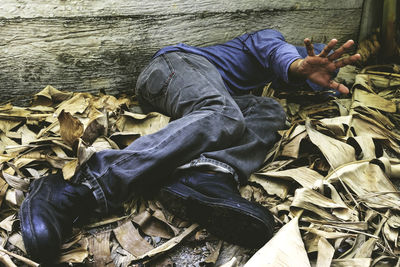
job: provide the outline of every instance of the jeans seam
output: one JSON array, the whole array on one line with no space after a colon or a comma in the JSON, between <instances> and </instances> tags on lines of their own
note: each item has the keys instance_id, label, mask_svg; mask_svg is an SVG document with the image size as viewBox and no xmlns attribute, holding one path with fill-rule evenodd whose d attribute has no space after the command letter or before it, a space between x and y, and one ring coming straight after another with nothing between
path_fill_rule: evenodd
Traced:
<instances>
[{"instance_id":1,"label":"jeans seam","mask_svg":"<svg viewBox=\"0 0 400 267\"><path fill-rule=\"evenodd\" d=\"M175 69L174 69L173 65L167 55L169 54L164 54L162 55L161 55L164 60L165 60L168 66L170 71L173 73L175 73Z\"/></svg>"}]
</instances>

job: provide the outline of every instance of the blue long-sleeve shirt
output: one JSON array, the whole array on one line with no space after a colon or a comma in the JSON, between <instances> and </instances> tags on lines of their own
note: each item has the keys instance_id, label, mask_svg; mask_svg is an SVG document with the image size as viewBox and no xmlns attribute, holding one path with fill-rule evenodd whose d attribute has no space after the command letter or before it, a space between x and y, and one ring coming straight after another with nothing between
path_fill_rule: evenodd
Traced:
<instances>
[{"instance_id":1,"label":"blue long-sleeve shirt","mask_svg":"<svg viewBox=\"0 0 400 267\"><path fill-rule=\"evenodd\" d=\"M267 29L243 35L225 43L206 47L195 47L180 43L180 44L163 48L156 53L153 58L165 53L176 51L191 53L203 56L216 66L231 94L239 94L248 93L248 91L262 87L269 82L279 79L289 84L288 73L290 64L297 59L302 58L295 47L285 42L283 35L279 31Z\"/></svg>"}]
</instances>

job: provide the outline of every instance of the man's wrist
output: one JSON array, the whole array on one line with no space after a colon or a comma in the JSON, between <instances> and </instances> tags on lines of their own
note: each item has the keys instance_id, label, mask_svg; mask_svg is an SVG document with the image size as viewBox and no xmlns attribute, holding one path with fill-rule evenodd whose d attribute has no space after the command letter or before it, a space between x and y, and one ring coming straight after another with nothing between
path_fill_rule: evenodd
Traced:
<instances>
[{"instance_id":1,"label":"man's wrist","mask_svg":"<svg viewBox=\"0 0 400 267\"><path fill-rule=\"evenodd\" d=\"M293 82L297 82L304 81L306 78L305 74L302 72L301 71L301 66L303 62L304 59L298 59L294 61L290 64L288 75L289 81Z\"/></svg>"}]
</instances>

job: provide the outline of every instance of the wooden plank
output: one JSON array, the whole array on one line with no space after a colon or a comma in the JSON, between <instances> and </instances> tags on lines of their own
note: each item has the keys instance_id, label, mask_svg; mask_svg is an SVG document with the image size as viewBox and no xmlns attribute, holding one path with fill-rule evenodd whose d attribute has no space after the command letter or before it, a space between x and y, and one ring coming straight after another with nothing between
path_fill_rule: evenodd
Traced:
<instances>
[{"instance_id":1,"label":"wooden plank","mask_svg":"<svg viewBox=\"0 0 400 267\"><path fill-rule=\"evenodd\" d=\"M205 16L196 15L164 16L132 18L111 17L97 18L76 18L72 19L58 18L16 19L0 21L0 65L0 101L31 94L40 90L49 84L61 90L74 90L96 92L101 89L112 94L123 92L132 93L138 75L154 53L161 47L182 42L192 45L204 46L226 41L243 33L264 28L273 28L281 31L290 43L301 44L304 37L311 37L319 43L334 37L342 41L351 38L357 38L361 9L357 10L313 10L261 12L249 15L238 13L213 14Z\"/></svg>"},{"instance_id":2,"label":"wooden plank","mask_svg":"<svg viewBox=\"0 0 400 267\"><path fill-rule=\"evenodd\" d=\"M247 12L281 10L313 10L358 9L362 7L363 0L335 0L337 1L325 0L316 1L308 0L301 1L295 0L250 0L203 0L199 1L187 0L153 0L149 1L135 0L94 0L90 1L74 0L38 0L34 1L28 0L1 0L0 11L0 17L7 18L30 18L45 17L43 18L59 17L128 16L187 14L202 13Z\"/></svg>"}]
</instances>

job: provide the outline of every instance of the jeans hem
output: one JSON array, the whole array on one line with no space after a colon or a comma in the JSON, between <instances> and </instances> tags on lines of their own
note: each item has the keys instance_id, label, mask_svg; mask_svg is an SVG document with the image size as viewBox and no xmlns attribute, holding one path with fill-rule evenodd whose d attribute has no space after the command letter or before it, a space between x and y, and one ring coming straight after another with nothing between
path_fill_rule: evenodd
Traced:
<instances>
[{"instance_id":1,"label":"jeans hem","mask_svg":"<svg viewBox=\"0 0 400 267\"><path fill-rule=\"evenodd\" d=\"M232 174L233 177L235 181L239 183L239 179L238 175L234 169L229 165L223 162L213 159L202 156L198 158L193 160L186 164L179 167L177 168L179 169L183 169L195 167L200 167L209 166L211 170L219 171Z\"/></svg>"}]
</instances>

